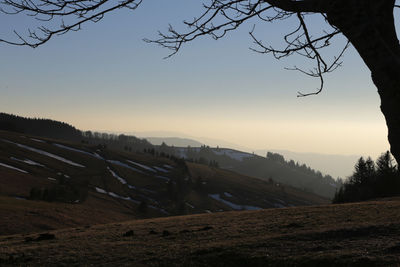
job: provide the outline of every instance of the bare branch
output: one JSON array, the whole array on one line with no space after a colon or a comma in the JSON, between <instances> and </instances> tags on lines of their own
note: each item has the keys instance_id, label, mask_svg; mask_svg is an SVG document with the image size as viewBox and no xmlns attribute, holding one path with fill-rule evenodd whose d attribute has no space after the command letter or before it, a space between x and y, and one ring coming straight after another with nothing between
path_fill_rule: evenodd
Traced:
<instances>
[{"instance_id":1,"label":"bare branch","mask_svg":"<svg viewBox=\"0 0 400 267\"><path fill-rule=\"evenodd\" d=\"M46 22L50 22L51 27L43 25L33 29L29 28L27 37L23 37L21 33L14 31L18 41L13 41L0 38L0 42L21 46L28 46L34 48L47 42L53 37L57 35L62 35L70 31L77 31L81 29L81 25L90 21L94 23L98 22L103 19L104 15L120 8L136 9L141 4L142 0L125 0L121 1L99 0L11 0L4 0L0 2L0 12L6 14L17 14L24 13L28 16L34 17L37 21ZM58 22L61 23L56 27L53 25ZM63 22L68 20L68 23Z\"/></svg>"},{"instance_id":2,"label":"bare branch","mask_svg":"<svg viewBox=\"0 0 400 267\"><path fill-rule=\"evenodd\" d=\"M332 39L342 33L333 26L330 32L325 32L314 38L309 31L304 18L307 12L316 12L322 14L326 22L326 16L323 12L331 8L332 0L305 0L301 1L287 0L214 0L208 5L203 5L204 9L201 15L189 22L185 20L184 24L188 26L189 30L185 32L181 32L175 29L170 25L168 29L168 33L159 32L159 38L155 40L145 39L143 40L149 43L154 43L173 51L166 58L170 57L177 53L185 43L190 42L202 36L209 36L216 40L222 38L229 32L236 29L246 22L258 19L263 22L274 22L289 19L295 15L299 23L295 29L286 34L283 38L286 45L281 50L265 44L255 36L255 24L249 33L254 43L259 48L249 48L257 53L272 54L277 60L295 54L305 57L313 61L315 65L314 69L306 70L296 67L289 69L299 71L309 76L319 78L320 84L316 92L307 94L299 92L298 96L306 96L321 93L324 83L323 75L338 68L342 63L340 60L349 43L332 59L328 61L321 53L326 47L330 46Z\"/></svg>"},{"instance_id":3,"label":"bare branch","mask_svg":"<svg viewBox=\"0 0 400 267\"><path fill-rule=\"evenodd\" d=\"M277 59L284 58L296 54L311 60L316 67L306 70L296 67L286 69L299 71L309 76L320 79L320 85L315 93L303 93L299 92L298 96L304 96L321 93L324 83L323 76L341 66L341 59L349 44L348 42L341 52L332 59L326 58L322 52L330 45L332 39L341 34L337 28L333 27L327 32L320 33L315 37L311 34L304 19L310 12L321 14L327 22L326 14L333 6L334 0L210 0L209 4L203 4L203 12L196 18L183 22L189 30L181 32L170 25L166 34L159 31L159 38L155 40L144 39L145 42L157 44L170 50L172 52L165 57L170 57L177 53L185 44L203 36L209 36L216 40L222 38L231 31L238 29L243 23L256 21L269 23L285 20L291 18L297 18L298 24L296 28L283 36L284 47L279 49L266 45L254 35L255 25L249 33L256 47L250 49L258 53L271 54ZM56 35L62 35L71 31L79 31L84 23L91 21L95 23L101 20L108 13L121 8L136 9L143 0L18 0L0 0L0 12L7 14L25 14L33 17L44 24L34 29L28 29L27 37L15 31L16 41L0 39L0 42L14 45L36 47L47 42ZM56 28L54 22L59 23Z\"/></svg>"}]
</instances>

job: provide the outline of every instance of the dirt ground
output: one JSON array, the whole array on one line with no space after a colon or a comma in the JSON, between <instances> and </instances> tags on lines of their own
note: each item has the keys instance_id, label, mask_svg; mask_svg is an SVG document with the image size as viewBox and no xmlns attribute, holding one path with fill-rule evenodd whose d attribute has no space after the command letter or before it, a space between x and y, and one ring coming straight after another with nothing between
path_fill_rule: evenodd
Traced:
<instances>
[{"instance_id":1,"label":"dirt ground","mask_svg":"<svg viewBox=\"0 0 400 267\"><path fill-rule=\"evenodd\" d=\"M238 266L336 266L340 265L363 266L398 266L400 262L400 199L392 199L379 201L349 204L262 210L258 211L228 212L142 220L49 231L40 233L0 236L0 265L57 266L89 265L96 266Z\"/></svg>"}]
</instances>

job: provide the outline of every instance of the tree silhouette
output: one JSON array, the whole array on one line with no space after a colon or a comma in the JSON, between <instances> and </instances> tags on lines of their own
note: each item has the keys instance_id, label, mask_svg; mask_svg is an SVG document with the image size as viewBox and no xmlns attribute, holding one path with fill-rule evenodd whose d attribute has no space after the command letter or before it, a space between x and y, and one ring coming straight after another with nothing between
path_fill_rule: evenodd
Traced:
<instances>
[{"instance_id":1,"label":"tree silhouette","mask_svg":"<svg viewBox=\"0 0 400 267\"><path fill-rule=\"evenodd\" d=\"M223 38L228 32L235 30L241 25L247 22L258 24L292 19L296 20L296 27L287 30L283 37L284 44L282 48L275 48L257 38L255 25L249 35L257 47L252 49L261 53L271 53L277 59L297 54L313 61L315 65L311 70L305 70L296 66L292 68L320 80L316 92L306 93L298 92L299 97L320 93L324 85L324 74L331 72L341 65L341 59L346 49L351 43L358 52L371 72L372 79L378 90L381 100L381 109L385 117L388 128L388 138L391 145L391 151L395 158L400 162L400 101L400 46L396 32L393 11L400 6L394 0L223 0L211 0L203 4L204 8L197 17L184 23L189 29L185 32L176 31L171 25L167 33L160 33L159 39L145 41L158 44L171 50L170 56L178 52L185 43L190 42L202 36L208 35L215 39ZM97 22L103 18L105 14L121 8L135 9L140 5L142 0L111 1L107 0L3 0L0 4L0 11L9 14L25 14L43 21L43 25L35 29L29 29L27 37L15 32L17 40L0 40L9 44L36 47L48 41L54 36L81 29L82 24L90 21ZM331 57L325 51L332 43L341 44L335 39L343 34L348 41L344 43L335 56ZM323 26L318 23L307 21L312 14L318 16L325 22ZM308 27L309 23L313 23L312 27Z\"/></svg>"},{"instance_id":2,"label":"tree silhouette","mask_svg":"<svg viewBox=\"0 0 400 267\"><path fill-rule=\"evenodd\" d=\"M393 159L389 151L387 151L380 156L376 161L376 164L370 157L366 160L361 157L357 162L353 174L339 189L334 196L333 203L360 201L381 197L399 196L400 192L400 177L398 167L394 164Z\"/></svg>"}]
</instances>

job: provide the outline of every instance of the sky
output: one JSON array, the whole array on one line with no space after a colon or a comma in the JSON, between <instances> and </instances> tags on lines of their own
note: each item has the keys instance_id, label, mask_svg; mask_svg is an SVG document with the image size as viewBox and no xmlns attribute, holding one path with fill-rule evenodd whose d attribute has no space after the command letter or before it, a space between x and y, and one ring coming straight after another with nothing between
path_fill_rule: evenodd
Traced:
<instances>
[{"instance_id":1,"label":"sky","mask_svg":"<svg viewBox=\"0 0 400 267\"><path fill-rule=\"evenodd\" d=\"M281 149L299 152L312 152L328 154L362 155L375 157L389 148L386 124L379 107L380 103L377 91L371 80L369 72L355 50L351 47L346 53L342 67L325 77L325 88L320 95L302 98L296 98L298 91L309 92L318 88L318 80L312 79L298 72L288 71L283 68L304 63L302 58L293 58L277 61L270 55L257 54L249 49L253 45L248 32L252 29L253 23L243 25L223 39L215 41L208 37L201 38L185 45L179 53L168 59L162 59L170 52L158 46L143 42L143 38L156 39L158 30L166 31L169 23L182 28L182 21L201 14L200 0L145 1L136 11L120 10L108 15L98 23L84 24L83 30L56 37L39 48L16 47L0 43L0 111L30 117L48 118L63 121L83 130L91 130L121 132L168 132L174 135L219 139L254 150L259 149ZM256 32L263 41L279 44L278 36L293 28L292 21L278 24L257 24ZM24 17L9 16L0 14L1 37L10 37L14 29L23 33L32 22ZM319 29L321 21L311 18L312 25Z\"/></svg>"}]
</instances>

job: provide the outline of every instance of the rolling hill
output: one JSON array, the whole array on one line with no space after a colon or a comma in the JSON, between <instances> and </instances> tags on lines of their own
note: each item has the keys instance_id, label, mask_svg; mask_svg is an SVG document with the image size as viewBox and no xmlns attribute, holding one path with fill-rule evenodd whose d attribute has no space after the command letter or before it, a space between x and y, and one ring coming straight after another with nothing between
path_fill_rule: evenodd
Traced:
<instances>
[{"instance_id":1,"label":"rolling hill","mask_svg":"<svg viewBox=\"0 0 400 267\"><path fill-rule=\"evenodd\" d=\"M237 210L255 210L267 208L323 204L330 200L285 185L269 182L235 173L231 171L189 162L173 157L134 152L113 150L100 145L95 146L91 145L0 131L0 195L3 199L0 214L3 219L0 224L1 234L16 233L23 230L27 232L71 226L135 219L187 214L210 213ZM16 210L11 217L10 210Z\"/></svg>"},{"instance_id":2,"label":"rolling hill","mask_svg":"<svg viewBox=\"0 0 400 267\"><path fill-rule=\"evenodd\" d=\"M268 152L266 157L265 157L228 148L214 148L206 146L196 147L169 147L165 146L158 146L158 150L184 158L189 161L199 162L205 164L217 165L221 168L229 170L248 176L255 177L267 181L272 181L295 187L301 190L314 193L327 198L333 198L334 194L341 184L329 175L322 175L322 173L314 170L304 164L300 165L292 160L287 160L280 154Z\"/></svg>"},{"instance_id":3,"label":"rolling hill","mask_svg":"<svg viewBox=\"0 0 400 267\"><path fill-rule=\"evenodd\" d=\"M280 154L272 153L268 153L266 158L248 153L228 148L211 148L207 146L195 147L179 147L169 146L164 143L158 146L154 146L147 140L128 135L87 131L81 131L72 126L62 122L47 119L27 118L4 113L0 113L0 129L16 132L24 135L32 135L37 137L58 139L66 142L81 143L92 147L105 148L125 153L141 153L145 151L148 154L154 156L162 154L164 158L172 155L177 161L176 157L202 164L207 164L240 173L244 175L258 178L267 181L271 184L280 185L284 184L298 188L300 190L314 193L326 198L333 198L334 193L341 184L330 176L314 170L304 164L300 165L292 160L285 160Z\"/></svg>"}]
</instances>

